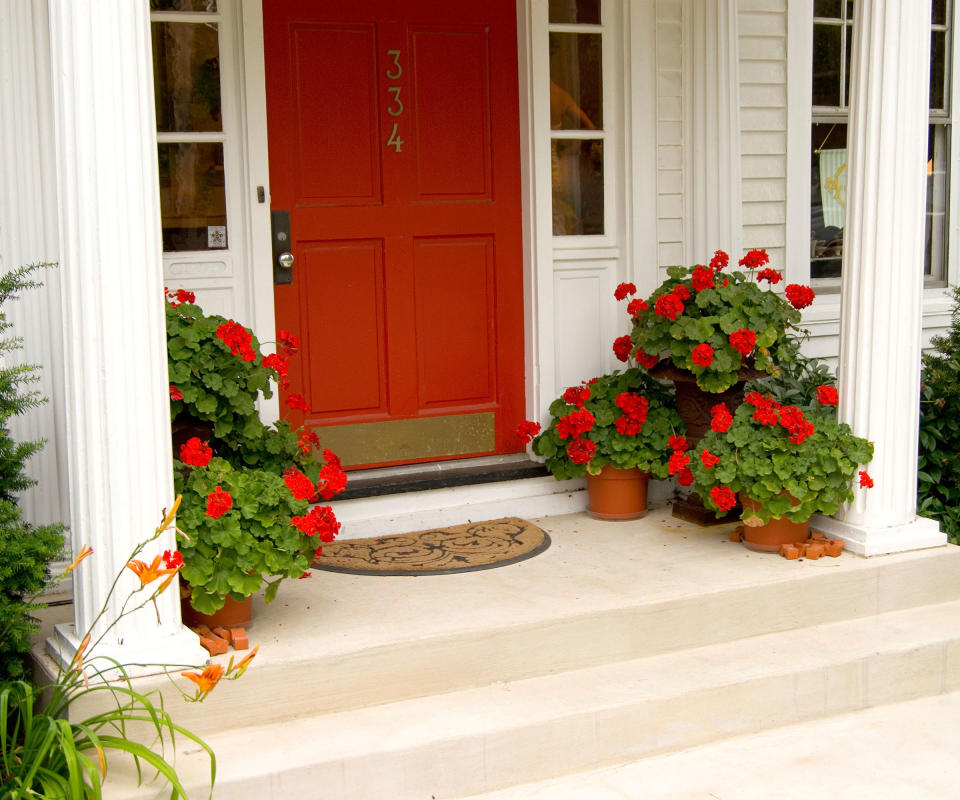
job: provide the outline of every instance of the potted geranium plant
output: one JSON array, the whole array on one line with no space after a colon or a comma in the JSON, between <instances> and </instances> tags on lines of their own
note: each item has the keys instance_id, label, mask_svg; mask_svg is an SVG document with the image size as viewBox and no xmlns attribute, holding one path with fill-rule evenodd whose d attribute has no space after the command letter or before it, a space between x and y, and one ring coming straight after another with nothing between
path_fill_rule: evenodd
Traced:
<instances>
[{"instance_id":1,"label":"potted geranium plant","mask_svg":"<svg viewBox=\"0 0 960 800\"><path fill-rule=\"evenodd\" d=\"M795 328L801 318L799 310L811 304L815 294L809 287L793 284L786 286L785 297L769 289L782 281L782 273L767 266L770 260L765 250L751 250L738 263L748 271L726 270L730 256L718 250L708 266L669 266L666 280L645 300L633 297L626 308L633 324L631 333L614 343L614 350L623 361L628 354L658 377L676 382L678 407L692 441L696 441L706 430L706 403L724 401L736 406L743 394L736 396L744 380L766 374L776 374L778 361L788 360L792 351L785 343L787 330ZM633 284L621 284L614 296L624 300L637 292ZM726 395L705 400L703 394Z\"/></svg>"},{"instance_id":2,"label":"potted geranium plant","mask_svg":"<svg viewBox=\"0 0 960 800\"><path fill-rule=\"evenodd\" d=\"M604 519L629 519L641 516L646 512L647 483L651 474L658 478L667 478L670 440L683 433L683 425L676 412L669 388L634 366L623 371L616 371L569 388L549 406L552 421L541 434L539 422L523 422L517 433L525 441L533 440L533 452L545 458L547 467L558 480L587 476L590 513ZM626 496L616 497L623 490Z\"/></svg>"},{"instance_id":3,"label":"potted geranium plant","mask_svg":"<svg viewBox=\"0 0 960 800\"><path fill-rule=\"evenodd\" d=\"M255 404L259 396L271 397L273 382L286 386L289 358L300 344L295 337L281 330L278 334L279 353L264 355L253 332L236 321L204 314L190 291L167 292L166 305L171 411L174 439L174 479L176 491L183 496L179 521L184 580L189 584L189 603L184 604L185 617L197 620L196 613L208 615L236 602L245 603L233 620L237 625L249 620L249 598L267 582L266 600L273 600L280 580L303 575L324 541L332 541L340 527L330 506L309 506L321 499L329 500L346 487L346 477L334 452L321 448L316 434L304 428L294 428L284 419L267 426L261 421ZM305 398L294 394L285 398L289 409L306 410Z\"/></svg>"},{"instance_id":4,"label":"potted geranium plant","mask_svg":"<svg viewBox=\"0 0 960 800\"><path fill-rule=\"evenodd\" d=\"M861 467L873 458L873 443L854 435L848 425L837 421L834 409L838 399L835 387L824 385L817 390L818 406L806 412L795 406L781 405L772 396L751 392L733 414L723 402L712 408L711 430L685 458L689 459L696 490L706 506L721 516L734 507L738 494L743 506L743 542L752 549L776 551L782 545L806 539L811 515L818 512L827 515L835 513L842 503L853 499L853 481L858 480L861 487L873 487L873 480Z\"/></svg>"}]
</instances>

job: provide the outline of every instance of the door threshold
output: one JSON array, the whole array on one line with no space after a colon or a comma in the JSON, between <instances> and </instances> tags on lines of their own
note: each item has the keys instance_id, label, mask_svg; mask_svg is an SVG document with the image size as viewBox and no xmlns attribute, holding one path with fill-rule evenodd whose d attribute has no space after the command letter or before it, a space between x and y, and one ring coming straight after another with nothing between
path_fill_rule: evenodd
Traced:
<instances>
[{"instance_id":1,"label":"door threshold","mask_svg":"<svg viewBox=\"0 0 960 800\"><path fill-rule=\"evenodd\" d=\"M530 478L538 478L551 474L542 463L533 461L524 453L519 453L449 461L433 462L359 471L349 473L348 485L344 492L337 496L337 500L348 500L361 498Z\"/></svg>"}]
</instances>

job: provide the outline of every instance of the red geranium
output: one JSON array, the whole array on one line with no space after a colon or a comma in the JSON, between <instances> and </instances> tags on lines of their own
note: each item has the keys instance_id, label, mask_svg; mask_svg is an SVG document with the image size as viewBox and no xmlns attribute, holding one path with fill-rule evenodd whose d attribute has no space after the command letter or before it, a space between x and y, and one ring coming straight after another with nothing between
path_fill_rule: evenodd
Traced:
<instances>
[{"instance_id":1,"label":"red geranium","mask_svg":"<svg viewBox=\"0 0 960 800\"><path fill-rule=\"evenodd\" d=\"M180 447L180 461L191 466L204 467L208 464L213 455L212 449L197 437L191 437Z\"/></svg>"},{"instance_id":2,"label":"red geranium","mask_svg":"<svg viewBox=\"0 0 960 800\"><path fill-rule=\"evenodd\" d=\"M757 269L769 263L769 257L765 249L752 249L738 262L740 266L745 266L749 269Z\"/></svg>"},{"instance_id":3,"label":"red geranium","mask_svg":"<svg viewBox=\"0 0 960 800\"><path fill-rule=\"evenodd\" d=\"M317 488L321 497L325 500L330 500L335 495L344 491L348 481L347 476L340 465L340 461L329 450L325 450L325 458L328 453L333 458L326 458L327 462L320 470Z\"/></svg>"},{"instance_id":4,"label":"red geranium","mask_svg":"<svg viewBox=\"0 0 960 800\"><path fill-rule=\"evenodd\" d=\"M659 297L656 302L654 310L657 315L673 321L684 311L684 305L680 298L673 294L666 294Z\"/></svg>"},{"instance_id":5,"label":"red geranium","mask_svg":"<svg viewBox=\"0 0 960 800\"><path fill-rule=\"evenodd\" d=\"M692 274L691 280L693 288L698 292L704 291L706 289L714 287L714 271L702 265L697 265Z\"/></svg>"},{"instance_id":6,"label":"red geranium","mask_svg":"<svg viewBox=\"0 0 960 800\"><path fill-rule=\"evenodd\" d=\"M291 394L286 397L285 402L288 407L293 410L298 410L303 412L307 412L310 410L309 405L305 398L302 394Z\"/></svg>"},{"instance_id":7,"label":"red geranium","mask_svg":"<svg viewBox=\"0 0 960 800\"><path fill-rule=\"evenodd\" d=\"M859 473L859 485L863 488L874 488L874 482L867 472L860 470Z\"/></svg>"},{"instance_id":8,"label":"red geranium","mask_svg":"<svg viewBox=\"0 0 960 800\"><path fill-rule=\"evenodd\" d=\"M705 468L712 469L720 460L720 458L711 454L708 449L704 448L701 453L701 460Z\"/></svg>"},{"instance_id":9,"label":"red geranium","mask_svg":"<svg viewBox=\"0 0 960 800\"><path fill-rule=\"evenodd\" d=\"M685 487L691 485L694 481L694 476L691 470L687 467L682 467L676 475L678 484Z\"/></svg>"},{"instance_id":10,"label":"red geranium","mask_svg":"<svg viewBox=\"0 0 960 800\"><path fill-rule=\"evenodd\" d=\"M516 430L517 437L525 444L529 442L540 432L541 428L540 423L527 420L523 420L518 426Z\"/></svg>"},{"instance_id":11,"label":"red geranium","mask_svg":"<svg viewBox=\"0 0 960 800\"><path fill-rule=\"evenodd\" d=\"M714 255L709 264L710 268L716 272L718 272L728 265L729 261L729 255L725 252L721 250L717 250Z\"/></svg>"},{"instance_id":12,"label":"red geranium","mask_svg":"<svg viewBox=\"0 0 960 800\"><path fill-rule=\"evenodd\" d=\"M617 287L614 294L615 298L619 301L630 295L636 294L636 286L632 283L620 283Z\"/></svg>"},{"instance_id":13,"label":"red geranium","mask_svg":"<svg viewBox=\"0 0 960 800\"><path fill-rule=\"evenodd\" d=\"M613 350L618 360L625 362L628 360L633 347L631 339L629 335L624 335L617 338L613 344Z\"/></svg>"},{"instance_id":14,"label":"red geranium","mask_svg":"<svg viewBox=\"0 0 960 800\"><path fill-rule=\"evenodd\" d=\"M690 448L685 437L674 435L668 439L668 446L674 451L683 452Z\"/></svg>"},{"instance_id":15,"label":"red geranium","mask_svg":"<svg viewBox=\"0 0 960 800\"><path fill-rule=\"evenodd\" d=\"M284 353L289 356L294 354L298 349L300 345L300 341L298 337L282 329L277 332L277 341Z\"/></svg>"},{"instance_id":16,"label":"red geranium","mask_svg":"<svg viewBox=\"0 0 960 800\"><path fill-rule=\"evenodd\" d=\"M252 334L244 326L229 319L229 321L218 326L216 330L216 336L221 339L234 355L238 355L245 361L253 361L257 355L251 346Z\"/></svg>"},{"instance_id":17,"label":"red geranium","mask_svg":"<svg viewBox=\"0 0 960 800\"><path fill-rule=\"evenodd\" d=\"M744 356L748 355L753 349L756 343L757 335L755 331L748 329L740 329L730 334L729 338L729 342L732 348Z\"/></svg>"},{"instance_id":18,"label":"red geranium","mask_svg":"<svg viewBox=\"0 0 960 800\"><path fill-rule=\"evenodd\" d=\"M767 268L762 270L758 273L756 278L758 282L765 280L769 281L772 284L778 284L783 278L782 273L772 268Z\"/></svg>"},{"instance_id":19,"label":"red geranium","mask_svg":"<svg viewBox=\"0 0 960 800\"><path fill-rule=\"evenodd\" d=\"M710 493L710 497L720 510L726 511L732 509L736 504L736 498L733 492L729 487L723 486L712 487Z\"/></svg>"},{"instance_id":20,"label":"red geranium","mask_svg":"<svg viewBox=\"0 0 960 800\"><path fill-rule=\"evenodd\" d=\"M623 435L637 435L642 431L643 421L626 415L623 415L616 419L615 424L617 432Z\"/></svg>"},{"instance_id":21,"label":"red geranium","mask_svg":"<svg viewBox=\"0 0 960 800\"><path fill-rule=\"evenodd\" d=\"M811 287L795 284L791 284L786 287L785 293L788 300L798 310L810 306L816 296Z\"/></svg>"},{"instance_id":22,"label":"red geranium","mask_svg":"<svg viewBox=\"0 0 960 800\"><path fill-rule=\"evenodd\" d=\"M671 293L682 301L687 301L690 297L690 290L683 283L675 285Z\"/></svg>"},{"instance_id":23,"label":"red geranium","mask_svg":"<svg viewBox=\"0 0 960 800\"><path fill-rule=\"evenodd\" d=\"M183 399L182 393L177 387L170 383L169 389L170 401L179 401Z\"/></svg>"},{"instance_id":24,"label":"red geranium","mask_svg":"<svg viewBox=\"0 0 960 800\"><path fill-rule=\"evenodd\" d=\"M668 465L669 474L674 475L688 466L690 462L690 456L683 452L676 449L669 458Z\"/></svg>"},{"instance_id":25,"label":"red geranium","mask_svg":"<svg viewBox=\"0 0 960 800\"><path fill-rule=\"evenodd\" d=\"M587 439L578 439L567 445L567 453L573 463L578 464L584 464L590 461L596 451L597 447L596 443Z\"/></svg>"},{"instance_id":26,"label":"red geranium","mask_svg":"<svg viewBox=\"0 0 960 800\"><path fill-rule=\"evenodd\" d=\"M287 487L295 498L299 500L309 500L316 494L316 490L311 480L298 469L295 467L289 467L283 474L284 481Z\"/></svg>"},{"instance_id":27,"label":"red geranium","mask_svg":"<svg viewBox=\"0 0 960 800\"><path fill-rule=\"evenodd\" d=\"M177 550L165 550L162 556L166 569L176 569L183 565L184 561L181 553Z\"/></svg>"},{"instance_id":28,"label":"red geranium","mask_svg":"<svg viewBox=\"0 0 960 800\"><path fill-rule=\"evenodd\" d=\"M300 530L307 535L316 535L324 542L333 542L341 527L330 506L314 506L307 515L292 517L291 523Z\"/></svg>"},{"instance_id":29,"label":"red geranium","mask_svg":"<svg viewBox=\"0 0 960 800\"><path fill-rule=\"evenodd\" d=\"M659 361L658 356L646 353L646 352L639 348L634 352L634 357L640 365L648 369L653 368Z\"/></svg>"},{"instance_id":30,"label":"red geranium","mask_svg":"<svg viewBox=\"0 0 960 800\"><path fill-rule=\"evenodd\" d=\"M561 439L576 438L592 429L595 423L595 419L592 413L586 410L579 410L573 412L557 421L557 432Z\"/></svg>"},{"instance_id":31,"label":"red geranium","mask_svg":"<svg viewBox=\"0 0 960 800\"><path fill-rule=\"evenodd\" d=\"M725 403L719 403L711 408L711 427L713 431L720 433L726 432L731 426L733 421L733 417Z\"/></svg>"},{"instance_id":32,"label":"red geranium","mask_svg":"<svg viewBox=\"0 0 960 800\"><path fill-rule=\"evenodd\" d=\"M287 360L276 354L269 354L263 358L261 362L263 366L274 370L281 379L287 376L289 367Z\"/></svg>"},{"instance_id":33,"label":"red geranium","mask_svg":"<svg viewBox=\"0 0 960 800\"><path fill-rule=\"evenodd\" d=\"M590 399L591 395L590 389L586 385L570 387L564 391L563 398L568 405L574 405L582 409L585 402Z\"/></svg>"},{"instance_id":34,"label":"red geranium","mask_svg":"<svg viewBox=\"0 0 960 800\"><path fill-rule=\"evenodd\" d=\"M231 495L227 492L223 491L219 484L215 490L208 495L206 515L211 518L216 519L222 516L229 511L233 504Z\"/></svg>"},{"instance_id":35,"label":"red geranium","mask_svg":"<svg viewBox=\"0 0 960 800\"><path fill-rule=\"evenodd\" d=\"M298 434L298 447L301 453L307 454L314 446L319 446L319 439L316 433L303 429Z\"/></svg>"},{"instance_id":36,"label":"red geranium","mask_svg":"<svg viewBox=\"0 0 960 800\"><path fill-rule=\"evenodd\" d=\"M638 298L634 298L629 302L627 309L628 314L632 316L636 316L649 308L649 307L645 300Z\"/></svg>"},{"instance_id":37,"label":"red geranium","mask_svg":"<svg viewBox=\"0 0 960 800\"><path fill-rule=\"evenodd\" d=\"M817 387L816 394L819 403L823 405L838 405L838 393L835 387L828 385L822 385Z\"/></svg>"},{"instance_id":38,"label":"red geranium","mask_svg":"<svg viewBox=\"0 0 960 800\"><path fill-rule=\"evenodd\" d=\"M706 367L713 363L714 357L714 350L708 343L702 343L693 348L691 355L692 360L695 365Z\"/></svg>"}]
</instances>

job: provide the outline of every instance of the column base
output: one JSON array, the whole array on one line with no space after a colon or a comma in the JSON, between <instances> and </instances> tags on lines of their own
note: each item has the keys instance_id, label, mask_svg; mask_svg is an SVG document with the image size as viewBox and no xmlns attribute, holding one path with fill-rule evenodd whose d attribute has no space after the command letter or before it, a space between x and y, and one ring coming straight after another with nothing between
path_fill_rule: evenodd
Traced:
<instances>
[{"instance_id":1,"label":"column base","mask_svg":"<svg viewBox=\"0 0 960 800\"><path fill-rule=\"evenodd\" d=\"M941 546L947 544L947 535L941 532L937 520L917 516L909 522L899 525L887 527L863 526L815 514L811 519L811 526L830 537L844 539L846 550L867 557Z\"/></svg>"},{"instance_id":2,"label":"column base","mask_svg":"<svg viewBox=\"0 0 960 800\"><path fill-rule=\"evenodd\" d=\"M88 678L94 678L97 669L107 678L116 679L116 668L110 659L119 663L130 678L161 674L166 668L175 669L194 668L204 665L209 659L209 654L200 644L198 637L186 628L182 626L180 631L169 636L136 645L106 646L102 644L93 652L84 653L84 662L92 666L87 671ZM75 630L73 622L55 626L54 635L46 640L46 652L60 668L65 669L70 665L80 645L80 639Z\"/></svg>"}]
</instances>

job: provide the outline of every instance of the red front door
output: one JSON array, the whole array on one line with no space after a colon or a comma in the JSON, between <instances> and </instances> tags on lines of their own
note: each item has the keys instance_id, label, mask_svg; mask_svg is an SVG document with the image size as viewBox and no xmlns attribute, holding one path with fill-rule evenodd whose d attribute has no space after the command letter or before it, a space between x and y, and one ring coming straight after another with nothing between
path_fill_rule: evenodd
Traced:
<instances>
[{"instance_id":1,"label":"red front door","mask_svg":"<svg viewBox=\"0 0 960 800\"><path fill-rule=\"evenodd\" d=\"M291 392L304 394L310 407L304 422L318 429L321 441L354 465L400 463L520 450L514 431L523 414L522 262L515 1L503 0L463 3L446 0L263 0L272 210L289 210L294 267L292 284L275 286L277 326L301 337L302 351L291 365Z\"/></svg>"}]
</instances>

